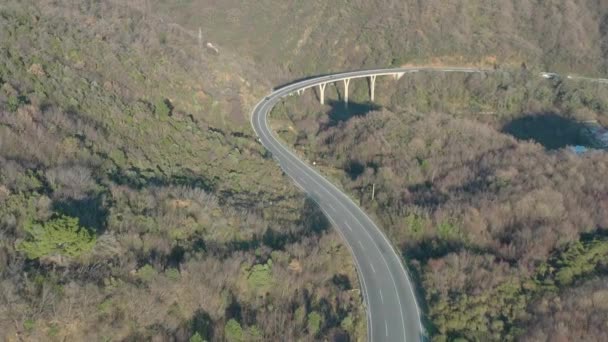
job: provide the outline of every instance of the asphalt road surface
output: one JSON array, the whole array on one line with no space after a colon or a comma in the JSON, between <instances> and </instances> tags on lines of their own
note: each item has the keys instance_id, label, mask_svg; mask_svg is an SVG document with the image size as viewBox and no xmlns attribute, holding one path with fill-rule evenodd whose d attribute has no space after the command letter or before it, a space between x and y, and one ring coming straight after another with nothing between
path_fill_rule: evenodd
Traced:
<instances>
[{"instance_id":1,"label":"asphalt road surface","mask_svg":"<svg viewBox=\"0 0 608 342\"><path fill-rule=\"evenodd\" d=\"M416 342L426 338L414 289L402 259L384 234L359 206L340 190L304 161L294 154L269 128L267 117L273 107L281 98L320 84L339 81L347 78L402 73L406 78L408 73L423 71L476 73L492 71L473 68L444 68L405 68L364 70L326 75L295 82L274 91L256 105L252 113L251 123L260 141L280 165L286 174L292 178L294 182L316 202L349 247L355 260L367 314L368 341L395 341Z\"/></svg>"}]
</instances>

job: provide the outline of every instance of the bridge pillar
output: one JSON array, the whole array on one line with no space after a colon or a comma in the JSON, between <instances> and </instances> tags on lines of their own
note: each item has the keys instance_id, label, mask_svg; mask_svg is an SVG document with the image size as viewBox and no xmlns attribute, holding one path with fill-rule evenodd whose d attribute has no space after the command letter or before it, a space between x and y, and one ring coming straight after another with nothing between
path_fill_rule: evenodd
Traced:
<instances>
[{"instance_id":1,"label":"bridge pillar","mask_svg":"<svg viewBox=\"0 0 608 342\"><path fill-rule=\"evenodd\" d=\"M298 89L297 92L298 95L302 95L304 91L303 89Z\"/></svg>"},{"instance_id":2,"label":"bridge pillar","mask_svg":"<svg viewBox=\"0 0 608 342\"><path fill-rule=\"evenodd\" d=\"M349 84L351 79L350 78L348 79L344 79L344 99L345 103L348 103L349 93Z\"/></svg>"},{"instance_id":3,"label":"bridge pillar","mask_svg":"<svg viewBox=\"0 0 608 342\"><path fill-rule=\"evenodd\" d=\"M396 73L393 75L396 81L397 80L398 80L402 78L404 74L404 72L399 72L397 73Z\"/></svg>"},{"instance_id":4,"label":"bridge pillar","mask_svg":"<svg viewBox=\"0 0 608 342\"><path fill-rule=\"evenodd\" d=\"M319 84L319 91L320 103L323 104L324 104L324 93L327 83L321 83L323 84Z\"/></svg>"},{"instance_id":5,"label":"bridge pillar","mask_svg":"<svg viewBox=\"0 0 608 342\"><path fill-rule=\"evenodd\" d=\"M375 87L376 75L372 75L371 77L370 75L370 98L372 102L374 101L375 97Z\"/></svg>"}]
</instances>

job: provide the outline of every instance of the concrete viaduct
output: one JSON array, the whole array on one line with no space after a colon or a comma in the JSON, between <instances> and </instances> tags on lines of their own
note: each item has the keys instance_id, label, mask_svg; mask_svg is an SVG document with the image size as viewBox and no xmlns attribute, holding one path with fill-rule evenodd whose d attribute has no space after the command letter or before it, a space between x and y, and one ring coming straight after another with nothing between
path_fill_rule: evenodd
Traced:
<instances>
[{"instance_id":1,"label":"concrete viaduct","mask_svg":"<svg viewBox=\"0 0 608 342\"><path fill-rule=\"evenodd\" d=\"M306 89L308 89L317 86L319 91L319 99L321 104L325 104L325 91L327 84L332 82L336 83L342 81L344 93L343 94L344 102L348 104L349 94L349 87L351 79L364 78L368 78L369 84L369 90L370 100L373 101L375 100L375 85L377 76L392 76L396 80L400 79L406 72L378 72L370 75L357 75L345 77L335 76L329 76L330 78L329 82L319 83L319 84L301 88L296 91L298 95L302 95ZM415 71L408 71L411 72L417 72Z\"/></svg>"},{"instance_id":2,"label":"concrete viaduct","mask_svg":"<svg viewBox=\"0 0 608 342\"><path fill-rule=\"evenodd\" d=\"M447 68L421 67L419 68L404 68L386 69L366 70L336 74L325 76L321 76L316 79L318 81L311 84L304 84L295 90L298 95L302 95L306 89L318 87L318 95L321 104L325 104L325 90L328 83L337 83L342 81L343 85L343 99L346 104L349 100L349 88L351 80L359 78L368 78L370 101L375 101L375 92L376 78L379 76L392 76L395 80L399 80L407 73L415 73L421 71L438 72L481 73L494 71L490 69L457 67ZM608 84L608 79L596 78L591 78L567 75L566 79L578 80ZM544 78L551 79L562 76L556 73L542 72L538 75ZM288 94L293 96L294 92ZM281 89L290 88L288 86Z\"/></svg>"}]
</instances>

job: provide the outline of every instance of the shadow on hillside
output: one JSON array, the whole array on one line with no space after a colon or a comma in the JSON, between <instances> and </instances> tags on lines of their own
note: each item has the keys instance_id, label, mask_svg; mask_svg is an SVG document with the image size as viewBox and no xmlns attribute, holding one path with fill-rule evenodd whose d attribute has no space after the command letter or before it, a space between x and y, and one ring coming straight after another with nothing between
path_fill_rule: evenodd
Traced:
<instances>
[{"instance_id":1,"label":"shadow on hillside","mask_svg":"<svg viewBox=\"0 0 608 342\"><path fill-rule=\"evenodd\" d=\"M562 148L571 145L586 145L587 143L581 135L582 124L574 120L560 116L554 113L543 113L539 114L530 114L514 119L503 126L502 132L509 134L520 140L532 140L544 146L545 148L550 150Z\"/></svg>"},{"instance_id":2,"label":"shadow on hillside","mask_svg":"<svg viewBox=\"0 0 608 342\"><path fill-rule=\"evenodd\" d=\"M237 240L225 242L209 241L205 241L201 239L195 242L195 249L206 251L219 258L225 258L236 252L243 251L252 251L257 249L263 245L275 250L283 250L287 245L295 243L307 237L320 236L330 229L331 225L314 200L310 198L307 198L300 213L299 227L295 229L267 228L265 232L260 236L255 236L249 240Z\"/></svg>"},{"instance_id":3,"label":"shadow on hillside","mask_svg":"<svg viewBox=\"0 0 608 342\"><path fill-rule=\"evenodd\" d=\"M214 325L212 317L205 311L199 308L194 314L189 324L189 330L193 333L189 334L191 336L197 333L203 338L203 340L209 341L213 340L214 334L213 327Z\"/></svg>"},{"instance_id":4,"label":"shadow on hillside","mask_svg":"<svg viewBox=\"0 0 608 342\"><path fill-rule=\"evenodd\" d=\"M330 127L337 126L340 122L344 122L354 117L360 116L364 116L373 111L379 110L381 107L375 104L371 103L362 103L350 102L346 105L343 101L335 100L331 100L328 104L331 108L329 114L330 121L328 125Z\"/></svg>"},{"instance_id":5,"label":"shadow on hillside","mask_svg":"<svg viewBox=\"0 0 608 342\"><path fill-rule=\"evenodd\" d=\"M349 176L352 181L356 180L359 176L363 174L365 170L365 165L360 162L361 161L355 160L350 160L346 165L344 169L345 171Z\"/></svg>"},{"instance_id":6,"label":"shadow on hillside","mask_svg":"<svg viewBox=\"0 0 608 342\"><path fill-rule=\"evenodd\" d=\"M127 186L130 188L140 190L146 187L179 186L184 186L200 188L206 192L211 193L215 191L215 187L212 180L186 170L179 174L166 177L158 173L157 170L149 169L139 169L134 167L126 170L119 169L110 173L110 179L117 184Z\"/></svg>"},{"instance_id":7,"label":"shadow on hillside","mask_svg":"<svg viewBox=\"0 0 608 342\"><path fill-rule=\"evenodd\" d=\"M104 206L102 199L99 195L94 197L86 197L82 199L68 199L56 202L53 203L53 209L59 213L65 215L78 218L80 225L90 230L97 232L97 234L102 234L105 229L108 215L108 211Z\"/></svg>"}]
</instances>

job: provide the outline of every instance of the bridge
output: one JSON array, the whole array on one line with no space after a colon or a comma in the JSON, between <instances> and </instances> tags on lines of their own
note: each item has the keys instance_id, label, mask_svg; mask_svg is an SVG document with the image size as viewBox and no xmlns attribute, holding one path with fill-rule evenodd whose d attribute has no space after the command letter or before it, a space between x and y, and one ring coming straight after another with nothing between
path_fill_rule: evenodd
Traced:
<instances>
[{"instance_id":1,"label":"bridge","mask_svg":"<svg viewBox=\"0 0 608 342\"><path fill-rule=\"evenodd\" d=\"M377 76L385 76L389 75L394 77L393 78L397 80L401 78L406 72L396 72L392 73L384 72L379 73L375 73L368 76L335 77L335 75L331 82L343 82L344 95L344 99L345 103L348 103L349 93L349 87L351 79L362 78L368 78L369 82L370 92L370 100L373 101L375 100L375 84ZM319 89L319 95L320 103L323 104L325 103L325 88L329 82L324 82L317 85ZM314 86L309 86L297 90L297 95L302 95L306 89ZM412 70L411 72L416 72L418 71Z\"/></svg>"},{"instance_id":2,"label":"bridge","mask_svg":"<svg viewBox=\"0 0 608 342\"><path fill-rule=\"evenodd\" d=\"M318 86L318 91L319 99L321 104L325 104L325 91L327 84L343 82L343 99L346 104L349 100L349 88L351 80L361 78L368 78L370 101L375 101L375 90L376 78L379 76L390 76L397 81L402 78L405 73L413 73L421 71L435 71L440 70L443 72L461 72L465 73L484 72L489 72L489 69L461 68L446 68L440 69L428 68L407 68L385 69L366 70L330 75L324 76L326 78L314 84L304 85L295 90L296 94L301 95L308 89ZM315 78L316 81L324 77ZM293 95L293 92L287 95Z\"/></svg>"}]
</instances>

